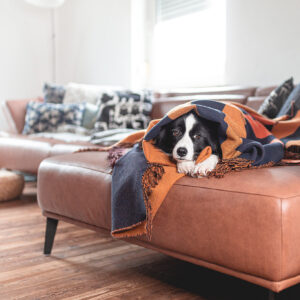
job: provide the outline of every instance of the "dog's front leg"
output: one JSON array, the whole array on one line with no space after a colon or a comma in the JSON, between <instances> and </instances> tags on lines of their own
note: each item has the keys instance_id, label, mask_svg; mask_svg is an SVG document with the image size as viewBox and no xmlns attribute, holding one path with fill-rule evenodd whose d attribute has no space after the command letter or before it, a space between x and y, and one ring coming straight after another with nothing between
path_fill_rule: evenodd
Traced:
<instances>
[{"instance_id":1,"label":"dog's front leg","mask_svg":"<svg viewBox=\"0 0 300 300\"><path fill-rule=\"evenodd\" d=\"M215 169L216 166L219 160L219 157L216 155L212 154L212 155L202 162L196 165L195 166L193 172L190 174L194 177L198 177L199 178L204 177L208 174L207 173Z\"/></svg>"},{"instance_id":2,"label":"dog's front leg","mask_svg":"<svg viewBox=\"0 0 300 300\"><path fill-rule=\"evenodd\" d=\"M177 169L178 173L183 173L187 175L192 175L193 172L195 167L195 162L193 161L178 161L177 164Z\"/></svg>"}]
</instances>

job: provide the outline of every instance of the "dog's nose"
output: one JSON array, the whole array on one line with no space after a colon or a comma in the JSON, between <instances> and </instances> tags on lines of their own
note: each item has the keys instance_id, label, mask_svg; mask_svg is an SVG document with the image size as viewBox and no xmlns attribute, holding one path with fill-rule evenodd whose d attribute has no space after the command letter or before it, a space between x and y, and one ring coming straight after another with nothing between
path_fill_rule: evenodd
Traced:
<instances>
[{"instance_id":1,"label":"dog's nose","mask_svg":"<svg viewBox=\"0 0 300 300\"><path fill-rule=\"evenodd\" d=\"M187 152L187 149L184 147L179 147L177 150L177 154L181 157L182 157L186 156Z\"/></svg>"}]
</instances>

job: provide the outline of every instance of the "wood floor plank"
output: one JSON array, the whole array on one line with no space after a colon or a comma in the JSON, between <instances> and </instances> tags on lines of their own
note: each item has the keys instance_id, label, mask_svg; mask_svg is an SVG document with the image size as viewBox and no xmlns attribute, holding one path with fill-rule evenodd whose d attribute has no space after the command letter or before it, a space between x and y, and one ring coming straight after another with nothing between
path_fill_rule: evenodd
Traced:
<instances>
[{"instance_id":1,"label":"wood floor plank","mask_svg":"<svg viewBox=\"0 0 300 300\"><path fill-rule=\"evenodd\" d=\"M240 280L181 261L166 256L119 240L114 240L108 235L98 233L63 222L59 223L51 257L42 255L45 226L45 218L37 204L33 185L20 199L8 202L0 203L0 300L20 299L25 300L57 300L61 299L74 300L102 299L115 300L148 299L161 300L168 299L183 300L188 299L211 300L253 300L266 299L267 294L265 289ZM298 285L280 294L279 299L300 299L300 286Z\"/></svg>"}]
</instances>

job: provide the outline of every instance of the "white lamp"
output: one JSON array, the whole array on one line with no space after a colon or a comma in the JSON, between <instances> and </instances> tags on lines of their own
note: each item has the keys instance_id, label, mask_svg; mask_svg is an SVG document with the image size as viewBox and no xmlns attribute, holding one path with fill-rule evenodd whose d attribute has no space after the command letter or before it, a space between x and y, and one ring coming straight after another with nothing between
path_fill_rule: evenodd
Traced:
<instances>
[{"instance_id":1,"label":"white lamp","mask_svg":"<svg viewBox=\"0 0 300 300\"><path fill-rule=\"evenodd\" d=\"M55 24L55 9L62 5L65 1L66 0L26 0L24 1L32 5L37 6L42 8L51 9L51 18L52 38L52 80L55 84L56 80L56 45Z\"/></svg>"}]
</instances>

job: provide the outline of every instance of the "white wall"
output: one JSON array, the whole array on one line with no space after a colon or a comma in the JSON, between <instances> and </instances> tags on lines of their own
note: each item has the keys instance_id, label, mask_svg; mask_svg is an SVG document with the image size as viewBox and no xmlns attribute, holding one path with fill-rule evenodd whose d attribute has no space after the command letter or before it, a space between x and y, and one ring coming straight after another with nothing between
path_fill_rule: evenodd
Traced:
<instances>
[{"instance_id":1,"label":"white wall","mask_svg":"<svg viewBox=\"0 0 300 300\"><path fill-rule=\"evenodd\" d=\"M43 82L51 78L51 40L50 11L34 7L26 3L22 0L1 0L0 3L0 93L0 99L30 97L40 95Z\"/></svg>"},{"instance_id":2,"label":"white wall","mask_svg":"<svg viewBox=\"0 0 300 300\"><path fill-rule=\"evenodd\" d=\"M64 84L70 81L94 84L117 85L126 86L130 85L130 69L131 64L130 59L130 6L130 0L67 0L65 4L57 10L57 81Z\"/></svg>"},{"instance_id":3,"label":"white wall","mask_svg":"<svg viewBox=\"0 0 300 300\"><path fill-rule=\"evenodd\" d=\"M300 0L288 0L284 1L280 0L227 0L227 61L225 78L226 84L268 85L269 84L279 83L293 74L296 82L300 81Z\"/></svg>"},{"instance_id":4,"label":"white wall","mask_svg":"<svg viewBox=\"0 0 300 300\"><path fill-rule=\"evenodd\" d=\"M22 0L1 0L0 5L0 102L6 99L30 97L40 95L42 87L44 81L49 79L51 75L51 55L50 40L51 36L50 17L50 12L27 4ZM0 111L0 130L6 130L6 123L3 116Z\"/></svg>"}]
</instances>

